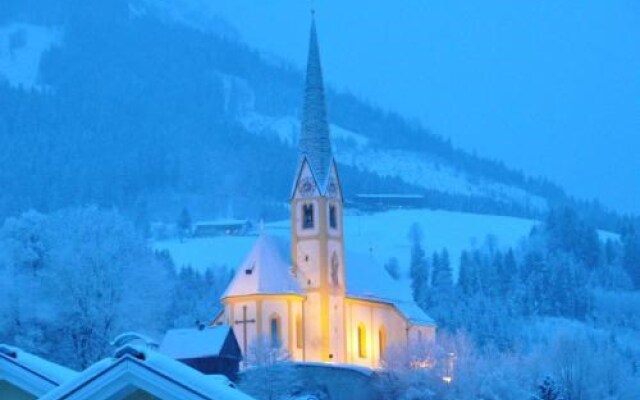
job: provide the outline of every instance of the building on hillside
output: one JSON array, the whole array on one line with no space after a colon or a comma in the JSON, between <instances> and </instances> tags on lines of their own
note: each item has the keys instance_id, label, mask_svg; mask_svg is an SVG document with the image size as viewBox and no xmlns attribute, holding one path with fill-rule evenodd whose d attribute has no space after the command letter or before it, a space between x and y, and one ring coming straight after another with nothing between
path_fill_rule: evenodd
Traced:
<instances>
[{"instance_id":1,"label":"building on hillside","mask_svg":"<svg viewBox=\"0 0 640 400\"><path fill-rule=\"evenodd\" d=\"M288 244L262 233L222 296L223 310L213 323L232 326L244 355L249 358L253 346L267 346L284 349L292 360L347 363L376 368L388 347L407 348L426 348L435 337L435 324L412 300L406 287L401 287L366 255L351 254L345 246L343 231L343 194L337 166L332 153L325 103L322 73L314 19L311 26L301 134L299 141L299 161L291 193L291 240Z\"/></svg>"},{"instance_id":2,"label":"building on hillside","mask_svg":"<svg viewBox=\"0 0 640 400\"><path fill-rule=\"evenodd\" d=\"M158 352L143 346L125 345L117 350L113 356L99 361L82 372L75 377L44 395L41 400L183 400L251 400L251 397L236 389L234 385L224 377L204 374L184 364Z\"/></svg>"},{"instance_id":3,"label":"building on hillside","mask_svg":"<svg viewBox=\"0 0 640 400\"><path fill-rule=\"evenodd\" d=\"M237 341L232 329L227 326L206 326L202 325L196 328L168 330L159 347L160 352L189 366L207 375L218 374L223 375L232 380L236 380L242 355Z\"/></svg>"},{"instance_id":4,"label":"building on hillside","mask_svg":"<svg viewBox=\"0 0 640 400\"><path fill-rule=\"evenodd\" d=\"M17 348L0 344L0 399L21 400L31 400L39 398L46 393L66 382L74 378L77 374L76 372L23 351Z\"/></svg>"},{"instance_id":5,"label":"building on hillside","mask_svg":"<svg viewBox=\"0 0 640 400\"><path fill-rule=\"evenodd\" d=\"M371 194L357 194L352 197L351 201L348 205L363 211L382 211L392 209L423 208L426 204L426 196L421 194L398 194L396 193L380 194L369 193Z\"/></svg>"},{"instance_id":6,"label":"building on hillside","mask_svg":"<svg viewBox=\"0 0 640 400\"><path fill-rule=\"evenodd\" d=\"M252 226L251 222L247 220L235 219L231 219L227 220L201 221L193 225L193 237L206 237L224 235L230 235L234 236L247 234L251 230Z\"/></svg>"}]
</instances>

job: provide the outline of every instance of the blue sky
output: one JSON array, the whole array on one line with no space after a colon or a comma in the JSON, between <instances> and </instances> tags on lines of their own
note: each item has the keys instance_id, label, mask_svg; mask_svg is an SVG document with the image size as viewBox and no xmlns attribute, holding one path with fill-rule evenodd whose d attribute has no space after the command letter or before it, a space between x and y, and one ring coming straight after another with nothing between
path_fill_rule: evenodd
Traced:
<instances>
[{"instance_id":1,"label":"blue sky","mask_svg":"<svg viewBox=\"0 0 640 400\"><path fill-rule=\"evenodd\" d=\"M337 89L347 89L379 105L420 121L434 132L451 139L455 145L501 161L532 175L546 176L564 186L570 193L583 198L598 198L605 204L624 212L640 213L640 34L640 2L636 0L524 0L442 1L406 0L395 2L376 0L316 0L317 20L326 80ZM298 0L218 0L212 4L217 12L232 23L249 44L303 66L306 54L310 1Z\"/></svg>"}]
</instances>

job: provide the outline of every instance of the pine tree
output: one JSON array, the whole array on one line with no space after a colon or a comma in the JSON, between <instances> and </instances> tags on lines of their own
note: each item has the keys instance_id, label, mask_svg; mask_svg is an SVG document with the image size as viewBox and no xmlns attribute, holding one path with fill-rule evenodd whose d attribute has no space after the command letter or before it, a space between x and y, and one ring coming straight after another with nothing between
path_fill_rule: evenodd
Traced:
<instances>
[{"instance_id":1,"label":"pine tree","mask_svg":"<svg viewBox=\"0 0 640 400\"><path fill-rule=\"evenodd\" d=\"M179 216L177 221L178 235L181 240L186 236L190 235L192 225L191 218L190 214L186 208L183 208Z\"/></svg>"},{"instance_id":2,"label":"pine tree","mask_svg":"<svg viewBox=\"0 0 640 400\"><path fill-rule=\"evenodd\" d=\"M623 247L623 261L622 259L623 266L629 275L636 289L640 289L640 237L635 226L628 222L622 229L621 239Z\"/></svg>"},{"instance_id":3,"label":"pine tree","mask_svg":"<svg viewBox=\"0 0 640 400\"><path fill-rule=\"evenodd\" d=\"M561 390L555 382L551 377L547 376L543 381L543 382L538 385L537 392L534 396L532 396L531 400L562 400Z\"/></svg>"},{"instance_id":4,"label":"pine tree","mask_svg":"<svg viewBox=\"0 0 640 400\"><path fill-rule=\"evenodd\" d=\"M439 255L436 251L433 255L433 271L431 285L431 289L429 297L429 304L432 314L444 325L451 324L451 313L453 298L453 276L447 249L444 249Z\"/></svg>"},{"instance_id":5,"label":"pine tree","mask_svg":"<svg viewBox=\"0 0 640 400\"><path fill-rule=\"evenodd\" d=\"M461 255L460 262L458 280L458 291L465 297L469 297L476 293L478 289L478 278L476 266L472 259L467 251L463 251Z\"/></svg>"},{"instance_id":6,"label":"pine tree","mask_svg":"<svg viewBox=\"0 0 640 400\"><path fill-rule=\"evenodd\" d=\"M409 238L412 242L410 268L411 285L413 297L417 304L423 308L427 307L428 282L429 276L428 264L425 257L425 253L422 247L422 232L418 224L414 223L410 229L409 234Z\"/></svg>"}]
</instances>

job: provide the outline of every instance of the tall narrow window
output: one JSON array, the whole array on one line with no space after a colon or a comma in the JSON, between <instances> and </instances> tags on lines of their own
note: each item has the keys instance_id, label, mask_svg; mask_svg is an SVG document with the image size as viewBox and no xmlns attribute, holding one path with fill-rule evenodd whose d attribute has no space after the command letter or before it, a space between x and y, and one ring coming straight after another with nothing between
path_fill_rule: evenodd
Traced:
<instances>
[{"instance_id":1,"label":"tall narrow window","mask_svg":"<svg viewBox=\"0 0 640 400\"><path fill-rule=\"evenodd\" d=\"M367 356L367 351L366 347L367 347L366 329L364 325L363 324L359 324L357 329L358 341L358 353L360 358L366 358Z\"/></svg>"},{"instance_id":2,"label":"tall narrow window","mask_svg":"<svg viewBox=\"0 0 640 400\"><path fill-rule=\"evenodd\" d=\"M303 212L303 229L311 229L315 226L314 225L313 204L304 204L302 208Z\"/></svg>"},{"instance_id":3,"label":"tall narrow window","mask_svg":"<svg viewBox=\"0 0 640 400\"><path fill-rule=\"evenodd\" d=\"M302 319L301 315L298 314L296 317L296 346L298 349L302 349L303 345L303 336Z\"/></svg>"},{"instance_id":4,"label":"tall narrow window","mask_svg":"<svg viewBox=\"0 0 640 400\"><path fill-rule=\"evenodd\" d=\"M276 348L280 347L281 343L280 334L280 319L277 315L273 315L270 320L270 341L271 347Z\"/></svg>"},{"instance_id":5,"label":"tall narrow window","mask_svg":"<svg viewBox=\"0 0 640 400\"><path fill-rule=\"evenodd\" d=\"M421 343L423 339L423 335L422 331L418 329L417 332L417 337L418 343Z\"/></svg>"},{"instance_id":6,"label":"tall narrow window","mask_svg":"<svg viewBox=\"0 0 640 400\"><path fill-rule=\"evenodd\" d=\"M329 222L330 228L335 229L337 229L338 225L337 218L337 209L335 205L330 205L329 208Z\"/></svg>"},{"instance_id":7,"label":"tall narrow window","mask_svg":"<svg viewBox=\"0 0 640 400\"><path fill-rule=\"evenodd\" d=\"M384 356L384 355L386 349L387 337L386 329L384 327L380 327L379 332L379 356L381 360Z\"/></svg>"}]
</instances>

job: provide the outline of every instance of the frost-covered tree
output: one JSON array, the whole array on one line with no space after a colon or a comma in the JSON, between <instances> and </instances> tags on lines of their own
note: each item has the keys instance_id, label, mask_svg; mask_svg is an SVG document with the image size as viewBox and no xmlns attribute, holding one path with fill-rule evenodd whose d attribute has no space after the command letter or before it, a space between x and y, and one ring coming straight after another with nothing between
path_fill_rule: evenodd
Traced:
<instances>
[{"instance_id":1,"label":"frost-covered tree","mask_svg":"<svg viewBox=\"0 0 640 400\"><path fill-rule=\"evenodd\" d=\"M563 400L562 394L561 390L556 383L550 376L546 376L542 382L538 385L536 393L532 396L531 400Z\"/></svg>"},{"instance_id":2,"label":"frost-covered tree","mask_svg":"<svg viewBox=\"0 0 640 400\"><path fill-rule=\"evenodd\" d=\"M454 292L453 275L447 250L443 249L441 253L434 252L432 259L432 270L433 268L429 298L429 308L434 317L443 324L451 323L452 312L454 297Z\"/></svg>"},{"instance_id":3,"label":"frost-covered tree","mask_svg":"<svg viewBox=\"0 0 640 400\"><path fill-rule=\"evenodd\" d=\"M623 265L634 284L636 289L640 289L640 235L636 226L628 222L623 228L621 238L623 249Z\"/></svg>"},{"instance_id":4,"label":"frost-covered tree","mask_svg":"<svg viewBox=\"0 0 640 400\"><path fill-rule=\"evenodd\" d=\"M221 308L219 300L231 279L234 272L224 266L209 268L203 273L197 271L190 267L181 268L176 274L171 292L172 301L169 312L168 321L169 325L175 327L193 327L197 321L211 321Z\"/></svg>"},{"instance_id":5,"label":"frost-covered tree","mask_svg":"<svg viewBox=\"0 0 640 400\"><path fill-rule=\"evenodd\" d=\"M422 243L423 235L419 224L415 223L410 228L408 236L411 243L410 274L413 297L417 304L423 308L427 308L428 299L427 299L429 287L429 269Z\"/></svg>"},{"instance_id":6,"label":"frost-covered tree","mask_svg":"<svg viewBox=\"0 0 640 400\"><path fill-rule=\"evenodd\" d=\"M286 398L300 389L295 385L299 378L293 364L286 362L290 359L288 352L280 346L273 346L269 336L264 335L257 338L251 342L247 351L245 363L248 368L241 373L240 380L238 384L239 388L244 391L260 400L272 400Z\"/></svg>"},{"instance_id":7,"label":"frost-covered tree","mask_svg":"<svg viewBox=\"0 0 640 400\"><path fill-rule=\"evenodd\" d=\"M11 293L7 294L7 302L11 316L4 320L7 341L72 367L82 368L111 352L108 342L123 331L134 330L153 334L164 330L166 307L168 303L169 283L166 272L157 263L144 238L124 219L115 211L107 211L92 207L57 212L47 217L29 213L5 223L0 236L4 273L12 277ZM33 220L39 221L36 229Z\"/></svg>"}]
</instances>

